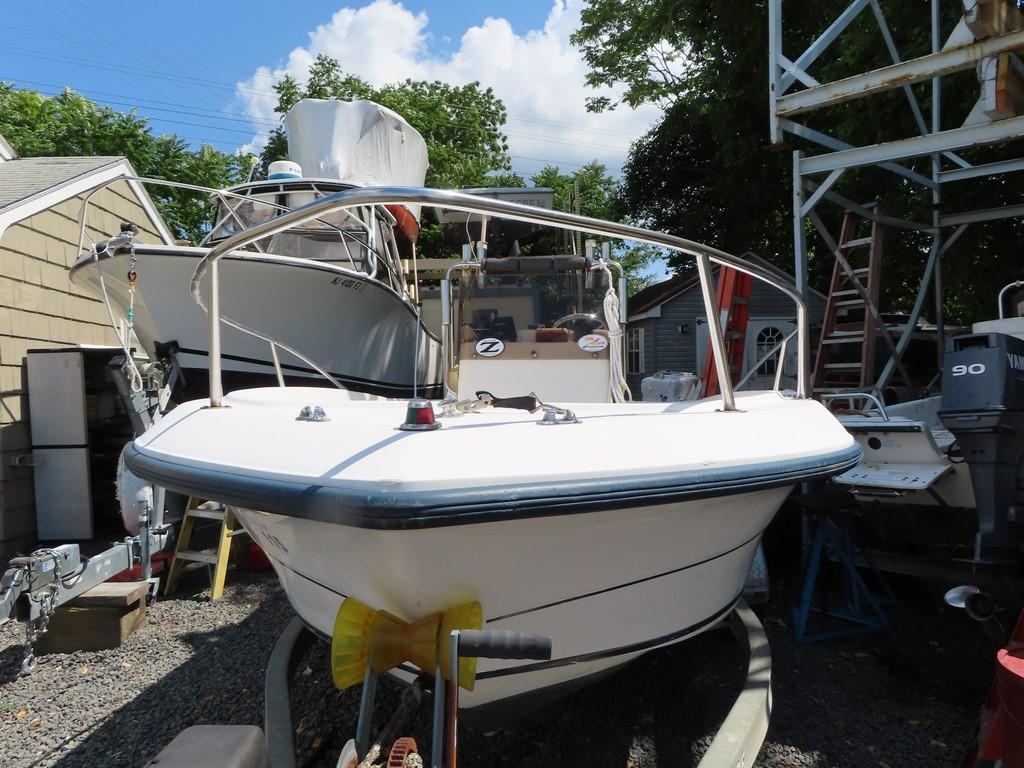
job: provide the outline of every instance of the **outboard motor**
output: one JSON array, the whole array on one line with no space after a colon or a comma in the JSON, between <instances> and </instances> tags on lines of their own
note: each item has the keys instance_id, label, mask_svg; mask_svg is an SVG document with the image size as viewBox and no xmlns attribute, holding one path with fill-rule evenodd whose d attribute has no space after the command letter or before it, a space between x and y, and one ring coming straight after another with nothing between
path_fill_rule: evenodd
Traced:
<instances>
[{"instance_id":1,"label":"outboard motor","mask_svg":"<svg viewBox=\"0 0 1024 768\"><path fill-rule=\"evenodd\" d=\"M1024 373L1024 340L998 333L981 333L955 337L947 343L942 382L942 394L939 417L956 438L969 467L977 505L978 529L975 540L974 559L980 562L1009 564L1021 561L1021 524L1024 520Z\"/></svg>"}]
</instances>

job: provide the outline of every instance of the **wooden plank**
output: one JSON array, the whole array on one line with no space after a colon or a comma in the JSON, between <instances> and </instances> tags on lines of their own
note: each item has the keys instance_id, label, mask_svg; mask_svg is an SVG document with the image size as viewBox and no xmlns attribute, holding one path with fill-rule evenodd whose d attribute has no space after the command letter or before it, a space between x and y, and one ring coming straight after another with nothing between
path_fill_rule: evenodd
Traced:
<instances>
[{"instance_id":1,"label":"wooden plank","mask_svg":"<svg viewBox=\"0 0 1024 768\"><path fill-rule=\"evenodd\" d=\"M111 649L119 646L145 623L145 600L139 600L131 608L115 607L77 607L69 604L58 609L48 624L48 630L39 640L36 645L38 653L66 653L83 650L90 651Z\"/></svg>"},{"instance_id":2,"label":"wooden plank","mask_svg":"<svg viewBox=\"0 0 1024 768\"><path fill-rule=\"evenodd\" d=\"M126 608L144 599L147 591L148 586L146 582L105 582L80 595L67 603L68 607L92 608L105 607Z\"/></svg>"}]
</instances>

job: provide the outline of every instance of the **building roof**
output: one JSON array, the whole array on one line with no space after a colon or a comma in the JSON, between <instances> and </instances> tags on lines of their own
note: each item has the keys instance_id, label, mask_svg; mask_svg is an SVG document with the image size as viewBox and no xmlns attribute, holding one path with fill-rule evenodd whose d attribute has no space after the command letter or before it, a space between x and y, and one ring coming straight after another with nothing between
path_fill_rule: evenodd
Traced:
<instances>
[{"instance_id":1,"label":"building roof","mask_svg":"<svg viewBox=\"0 0 1024 768\"><path fill-rule=\"evenodd\" d=\"M17 158L0 164L0 210L26 199L106 167L118 164L123 158L99 156L100 157L45 157Z\"/></svg>"},{"instance_id":2,"label":"building roof","mask_svg":"<svg viewBox=\"0 0 1024 768\"><path fill-rule=\"evenodd\" d=\"M648 286L630 298L628 304L628 311L630 316L640 315L652 310L688 290L699 283L699 275L696 269L689 269L661 282ZM751 252L743 254L743 259L756 263L784 280L793 281L792 276L761 257ZM823 295L813 288L809 288L810 292L824 299ZM712 268L716 274L719 269L718 264Z\"/></svg>"},{"instance_id":3,"label":"building roof","mask_svg":"<svg viewBox=\"0 0 1024 768\"><path fill-rule=\"evenodd\" d=\"M681 293L699 280L699 276L696 270L691 269L677 274L666 280L648 286L629 298L628 309L630 315L641 314L648 311Z\"/></svg>"},{"instance_id":4,"label":"building roof","mask_svg":"<svg viewBox=\"0 0 1024 768\"><path fill-rule=\"evenodd\" d=\"M172 244L175 239L126 157L97 156L93 157L50 157L14 158L0 162L0 238L12 224L76 196L87 195L103 186L124 179L130 187L163 241Z\"/></svg>"}]
</instances>

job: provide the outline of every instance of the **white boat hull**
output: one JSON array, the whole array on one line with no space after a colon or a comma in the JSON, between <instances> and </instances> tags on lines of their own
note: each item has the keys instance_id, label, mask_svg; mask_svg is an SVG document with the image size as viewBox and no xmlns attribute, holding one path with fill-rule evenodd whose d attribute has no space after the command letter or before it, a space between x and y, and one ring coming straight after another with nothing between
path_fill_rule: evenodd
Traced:
<instances>
[{"instance_id":1,"label":"white boat hull","mask_svg":"<svg viewBox=\"0 0 1024 768\"><path fill-rule=\"evenodd\" d=\"M548 634L553 638L553 661L544 663L480 660L476 690L461 697L462 706L473 707L555 686L622 665L646 651L691 637L715 625L739 599L759 538L791 488L783 487L743 494L633 509L417 530L373 530L343 527L238 508L236 512L247 530L267 552L295 609L309 627L329 639L341 600L347 595L409 620L473 599L481 602L488 628ZM415 675L404 667L397 675L410 679Z\"/></svg>"},{"instance_id":2,"label":"white boat hull","mask_svg":"<svg viewBox=\"0 0 1024 768\"><path fill-rule=\"evenodd\" d=\"M289 346L316 363L350 389L390 397L411 397L415 359L420 393L440 397L440 346L418 321L411 305L392 289L361 274L326 263L272 255L254 254L242 258L229 256L220 261L221 314ZM175 344L177 362L184 371L188 387L182 400L206 395L209 332L206 314L188 293L191 277L206 248L136 245L137 275L134 330L150 358L159 359L161 345ZM273 383L276 376L270 343L226 325L222 329L222 360L226 390ZM101 274L117 320L126 316L130 301L128 284L129 254L124 250L97 258L84 258L72 269L71 280L102 300ZM306 361L278 348L283 374L294 382L323 385L327 383Z\"/></svg>"},{"instance_id":3,"label":"white boat hull","mask_svg":"<svg viewBox=\"0 0 1024 768\"><path fill-rule=\"evenodd\" d=\"M277 388L230 393L221 409L199 402L180 405L126 449L126 466L141 477L180 493L219 500L236 510L241 521L268 554L297 613L320 635L330 637L339 605L346 595L410 621L473 599L480 602L487 627L550 634L555 648L551 662L480 661L476 690L462 699L464 706L479 707L574 682L621 665L644 652L700 633L725 616L739 597L760 537L794 484L836 474L855 465L862 455L852 438L819 403L766 393L738 393L736 413L722 413L718 399L681 403L569 403L579 420L559 425L540 425L536 413L494 408L458 417L441 417L442 427L431 431L403 431L404 402L352 402L344 391ZM321 404L329 421L296 420L300 407ZM404 666L397 673L410 678L417 670Z\"/></svg>"}]
</instances>

